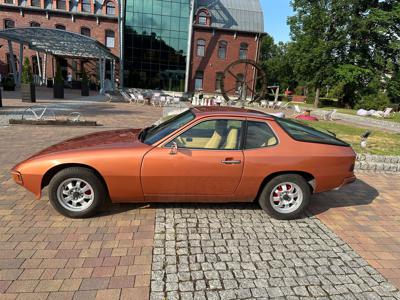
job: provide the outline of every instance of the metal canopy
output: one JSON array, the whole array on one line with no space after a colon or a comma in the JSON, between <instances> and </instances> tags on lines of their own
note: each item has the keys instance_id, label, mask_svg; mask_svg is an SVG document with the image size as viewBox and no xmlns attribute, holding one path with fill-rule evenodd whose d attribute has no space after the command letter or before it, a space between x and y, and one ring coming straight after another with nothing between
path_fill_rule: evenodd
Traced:
<instances>
[{"instance_id":1,"label":"metal canopy","mask_svg":"<svg viewBox=\"0 0 400 300\"><path fill-rule=\"evenodd\" d=\"M76 33L69 32L64 30L33 27L29 27L27 28L15 28L0 30L0 38L26 45L31 49L36 51L64 57L73 58L100 59L98 58L113 60L119 59L118 57L111 53L108 48L96 40Z\"/></svg>"}]
</instances>

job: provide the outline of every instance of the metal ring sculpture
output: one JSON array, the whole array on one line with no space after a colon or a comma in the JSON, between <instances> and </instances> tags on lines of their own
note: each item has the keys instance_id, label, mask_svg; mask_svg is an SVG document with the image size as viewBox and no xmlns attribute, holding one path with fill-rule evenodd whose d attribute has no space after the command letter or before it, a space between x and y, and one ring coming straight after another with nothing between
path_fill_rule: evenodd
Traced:
<instances>
[{"instance_id":1,"label":"metal ring sculpture","mask_svg":"<svg viewBox=\"0 0 400 300\"><path fill-rule=\"evenodd\" d=\"M267 85L265 73L259 64L252 60L246 59L241 59L229 64L224 71L221 80L221 93L225 100L229 103L240 101L244 101L247 97L247 92L251 92L252 96L250 103L254 102L258 102L264 99L267 93ZM226 89L229 77L233 77L236 83L233 88ZM241 70L243 76L237 76L240 74L235 74L235 69ZM250 72L252 78L247 79ZM257 86L259 86L259 90L257 92Z\"/></svg>"}]
</instances>

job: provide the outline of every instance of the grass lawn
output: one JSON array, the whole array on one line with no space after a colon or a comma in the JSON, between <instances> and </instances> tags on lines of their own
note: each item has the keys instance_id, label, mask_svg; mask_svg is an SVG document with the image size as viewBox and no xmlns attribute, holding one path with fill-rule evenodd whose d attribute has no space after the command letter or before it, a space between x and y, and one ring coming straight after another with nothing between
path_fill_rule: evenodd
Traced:
<instances>
[{"instance_id":1,"label":"grass lawn","mask_svg":"<svg viewBox=\"0 0 400 300\"><path fill-rule=\"evenodd\" d=\"M335 109L340 113L352 115L356 115L357 111L358 110L341 108L331 107L323 107L319 109L321 109L329 111L331 111ZM400 124L400 113L394 113L388 118L381 118L370 116L364 118L371 118L378 119L395 122L399 122ZM305 108L306 107L312 109L314 109L314 106L311 104L303 103L299 103L300 106Z\"/></svg>"},{"instance_id":2,"label":"grass lawn","mask_svg":"<svg viewBox=\"0 0 400 300\"><path fill-rule=\"evenodd\" d=\"M340 124L335 122L321 121L315 122L311 122L301 121L306 123L306 124L322 131L327 130L336 133L338 138L343 140L351 144L354 150L358 153L363 153L383 155L400 155L400 134L394 133L389 133L377 130L371 129L372 133L368 140L368 146L366 150L362 150L360 146L360 142L361 140L360 136L368 130L362 128L349 125Z\"/></svg>"}]
</instances>

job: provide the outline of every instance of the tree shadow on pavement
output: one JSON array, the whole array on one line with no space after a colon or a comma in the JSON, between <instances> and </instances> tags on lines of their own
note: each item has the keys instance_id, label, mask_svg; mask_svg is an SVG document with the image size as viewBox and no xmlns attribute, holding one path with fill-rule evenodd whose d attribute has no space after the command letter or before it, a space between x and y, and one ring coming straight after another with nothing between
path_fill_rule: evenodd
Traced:
<instances>
[{"instance_id":1,"label":"tree shadow on pavement","mask_svg":"<svg viewBox=\"0 0 400 300\"><path fill-rule=\"evenodd\" d=\"M314 195L312 197L308 210L312 215L317 215L327 211L332 208L347 207L352 207L366 205L371 204L379 195L379 191L365 182L359 179L355 182L344 187L339 190L326 192Z\"/></svg>"}]
</instances>

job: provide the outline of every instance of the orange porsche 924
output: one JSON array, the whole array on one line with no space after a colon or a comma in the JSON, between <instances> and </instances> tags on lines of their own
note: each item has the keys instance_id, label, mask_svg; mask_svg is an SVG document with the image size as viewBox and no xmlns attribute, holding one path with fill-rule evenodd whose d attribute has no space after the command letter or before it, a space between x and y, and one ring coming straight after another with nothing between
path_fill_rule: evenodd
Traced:
<instances>
[{"instance_id":1,"label":"orange porsche 924","mask_svg":"<svg viewBox=\"0 0 400 300\"><path fill-rule=\"evenodd\" d=\"M49 198L56 210L67 217L85 217L93 215L106 200L116 203L141 202L253 202L256 198L262 208L277 219L292 219L298 217L309 204L311 194L332 190L354 181L355 153L349 145L333 136L289 120L278 118L258 111L235 108L213 107L200 107L190 109L162 123L142 129L130 129L100 132L68 140L45 149L12 168L13 179L40 198L44 187L49 186Z\"/></svg>"}]
</instances>

